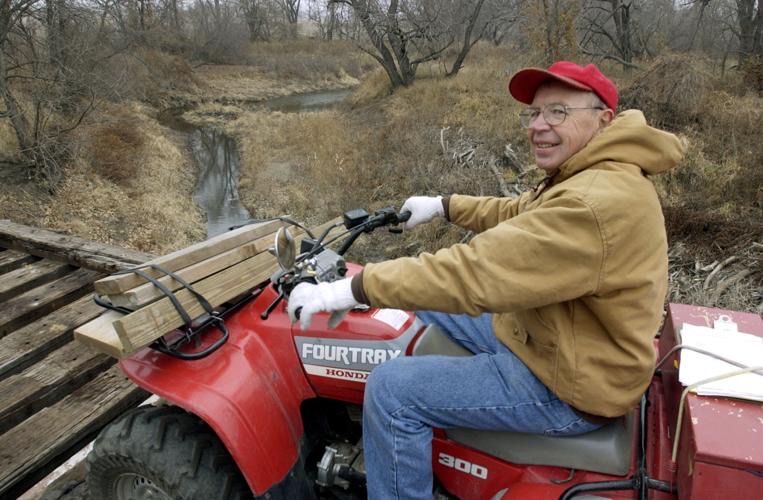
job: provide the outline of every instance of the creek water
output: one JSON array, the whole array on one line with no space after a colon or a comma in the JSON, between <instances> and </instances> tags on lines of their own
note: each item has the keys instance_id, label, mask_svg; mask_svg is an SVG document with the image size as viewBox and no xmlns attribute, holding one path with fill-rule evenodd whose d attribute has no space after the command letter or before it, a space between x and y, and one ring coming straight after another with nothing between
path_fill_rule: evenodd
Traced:
<instances>
[{"instance_id":1,"label":"creek water","mask_svg":"<svg viewBox=\"0 0 763 500\"><path fill-rule=\"evenodd\" d=\"M252 218L239 199L239 178L240 158L235 140L217 128L208 126L199 127L188 122L182 116L189 108L169 108L159 113L158 120L161 124L187 135L191 151L199 169L199 175L193 198L205 211L207 216L207 237L209 238L227 231L232 226L244 223ZM264 103L265 108L272 111L293 112L316 111L338 104L350 94L350 90L340 90L294 95L272 99Z\"/></svg>"},{"instance_id":2,"label":"creek water","mask_svg":"<svg viewBox=\"0 0 763 500\"><path fill-rule=\"evenodd\" d=\"M337 90L291 95L270 99L265 103L268 108L273 111L290 112L312 111L324 109L335 105L341 102L350 95L351 90L341 89Z\"/></svg>"}]
</instances>

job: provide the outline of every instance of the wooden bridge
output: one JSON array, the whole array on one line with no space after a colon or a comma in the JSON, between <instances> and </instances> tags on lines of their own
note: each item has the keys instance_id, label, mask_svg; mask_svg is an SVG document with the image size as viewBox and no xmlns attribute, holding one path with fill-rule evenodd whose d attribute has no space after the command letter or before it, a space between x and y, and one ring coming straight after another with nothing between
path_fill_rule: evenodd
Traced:
<instances>
[{"instance_id":1,"label":"wooden bridge","mask_svg":"<svg viewBox=\"0 0 763 500\"><path fill-rule=\"evenodd\" d=\"M95 437L102 427L127 409L137 405L150 396L124 377L111 357L94 351L73 340L73 329L98 316L103 310L92 301L92 283L106 274L152 259L151 255L96 243L46 230L24 226L7 221L0 222L0 498L14 498L27 490Z\"/></svg>"}]
</instances>

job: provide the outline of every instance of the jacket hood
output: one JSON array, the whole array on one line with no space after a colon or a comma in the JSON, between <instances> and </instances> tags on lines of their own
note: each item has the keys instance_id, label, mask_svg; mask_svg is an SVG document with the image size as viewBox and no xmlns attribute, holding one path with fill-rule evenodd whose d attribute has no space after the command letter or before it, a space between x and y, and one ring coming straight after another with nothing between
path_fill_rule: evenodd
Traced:
<instances>
[{"instance_id":1,"label":"jacket hood","mask_svg":"<svg viewBox=\"0 0 763 500\"><path fill-rule=\"evenodd\" d=\"M676 135L648 126L642 112L638 110L626 110L617 115L611 124L594 137L585 147L571 157L561 166L556 182L569 177L589 167L602 162L614 162L636 165L649 175L659 174L672 168L683 158L685 151L684 145Z\"/></svg>"}]
</instances>

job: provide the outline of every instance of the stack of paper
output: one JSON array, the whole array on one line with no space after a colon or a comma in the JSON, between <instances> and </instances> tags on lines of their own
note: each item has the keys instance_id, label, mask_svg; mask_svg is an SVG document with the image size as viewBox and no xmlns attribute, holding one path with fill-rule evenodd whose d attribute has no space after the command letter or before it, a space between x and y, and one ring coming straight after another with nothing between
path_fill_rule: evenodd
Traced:
<instances>
[{"instance_id":1,"label":"stack of paper","mask_svg":"<svg viewBox=\"0 0 763 500\"><path fill-rule=\"evenodd\" d=\"M718 330L707 327L684 324L681 330L681 342L685 345L705 350L750 367L763 366L763 338L748 334L725 330ZM758 401L763 401L763 376L753 373L747 373L737 376L703 384L695 389L699 395L725 396ZM683 348L681 352L679 380L686 387L702 380L740 370L740 368L712 357Z\"/></svg>"}]
</instances>

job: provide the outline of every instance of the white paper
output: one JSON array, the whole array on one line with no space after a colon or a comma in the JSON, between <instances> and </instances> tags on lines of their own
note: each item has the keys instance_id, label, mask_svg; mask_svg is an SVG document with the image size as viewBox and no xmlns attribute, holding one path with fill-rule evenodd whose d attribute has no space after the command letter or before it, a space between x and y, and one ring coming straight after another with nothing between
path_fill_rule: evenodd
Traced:
<instances>
[{"instance_id":1,"label":"white paper","mask_svg":"<svg viewBox=\"0 0 763 500\"><path fill-rule=\"evenodd\" d=\"M380 309L371 316L375 319L382 322L399 331L409 318L409 313L398 309Z\"/></svg>"},{"instance_id":2,"label":"white paper","mask_svg":"<svg viewBox=\"0 0 763 500\"><path fill-rule=\"evenodd\" d=\"M725 330L718 330L707 327L685 324L681 328L681 343L690 346L705 350L750 367L763 366L763 338L748 334ZM683 385L688 386L705 379L740 370L738 367L703 354L686 349L682 349L680 357L679 380ZM695 389L697 394L735 397L763 402L763 376L752 373L746 373L729 378L704 384Z\"/></svg>"}]
</instances>

